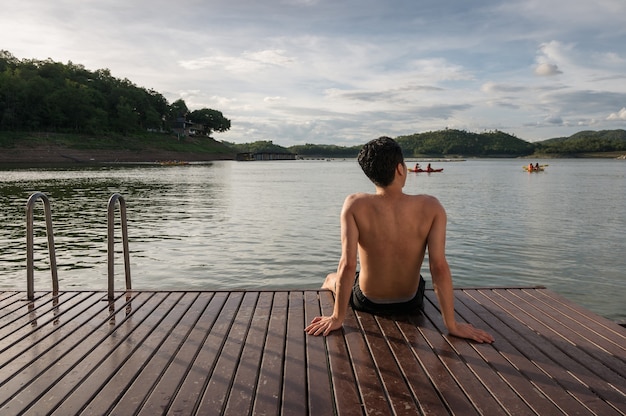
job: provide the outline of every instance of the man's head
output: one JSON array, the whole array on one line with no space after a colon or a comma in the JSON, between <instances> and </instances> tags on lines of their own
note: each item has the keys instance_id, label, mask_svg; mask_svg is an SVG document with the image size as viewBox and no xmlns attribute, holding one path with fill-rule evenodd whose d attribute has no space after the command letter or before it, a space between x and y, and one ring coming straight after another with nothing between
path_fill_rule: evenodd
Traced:
<instances>
[{"instance_id":1,"label":"man's head","mask_svg":"<svg viewBox=\"0 0 626 416\"><path fill-rule=\"evenodd\" d=\"M358 162L366 175L376 186L387 187L393 182L398 164L403 164L404 160L401 148L394 140L388 137L381 137L365 144L358 155Z\"/></svg>"}]
</instances>

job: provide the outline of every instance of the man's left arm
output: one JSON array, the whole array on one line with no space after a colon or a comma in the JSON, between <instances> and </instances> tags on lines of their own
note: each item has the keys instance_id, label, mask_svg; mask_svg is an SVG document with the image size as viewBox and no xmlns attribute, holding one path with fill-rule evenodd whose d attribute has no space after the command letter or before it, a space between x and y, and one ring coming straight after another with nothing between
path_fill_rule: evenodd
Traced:
<instances>
[{"instance_id":1,"label":"man's left arm","mask_svg":"<svg viewBox=\"0 0 626 416\"><path fill-rule=\"evenodd\" d=\"M317 317L313 319L310 325L305 328L306 332L311 335L327 335L332 331L341 328L347 311L356 273L357 261L358 242L359 234L357 224L351 209L352 205L353 197L348 197L345 201L341 216L341 231L342 253L336 274L335 299L332 316L327 316Z\"/></svg>"}]
</instances>

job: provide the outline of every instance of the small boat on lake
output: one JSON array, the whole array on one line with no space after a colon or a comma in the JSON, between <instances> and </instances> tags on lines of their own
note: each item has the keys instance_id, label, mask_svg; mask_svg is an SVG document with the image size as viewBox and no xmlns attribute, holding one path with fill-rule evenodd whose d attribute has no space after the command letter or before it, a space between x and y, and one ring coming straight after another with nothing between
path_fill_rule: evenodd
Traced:
<instances>
[{"instance_id":1,"label":"small boat on lake","mask_svg":"<svg viewBox=\"0 0 626 416\"><path fill-rule=\"evenodd\" d=\"M548 165L546 164L542 165L524 165L523 168L526 172L543 172Z\"/></svg>"}]
</instances>

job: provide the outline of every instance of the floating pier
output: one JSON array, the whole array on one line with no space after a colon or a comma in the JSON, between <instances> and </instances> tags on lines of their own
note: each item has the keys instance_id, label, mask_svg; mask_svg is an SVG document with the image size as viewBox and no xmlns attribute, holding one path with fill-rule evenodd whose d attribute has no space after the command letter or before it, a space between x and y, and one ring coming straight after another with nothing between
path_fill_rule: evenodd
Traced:
<instances>
[{"instance_id":1,"label":"floating pier","mask_svg":"<svg viewBox=\"0 0 626 416\"><path fill-rule=\"evenodd\" d=\"M433 290L427 289L423 315L383 317L349 310L343 328L325 337L308 336L303 330L314 317L333 312L332 292L321 290L201 291L138 291L131 286L124 199L115 193L108 202L108 290L99 291L63 291L59 289L49 202L43 193L34 193L27 203L27 291L0 291L0 415L10 415L262 415L600 415L626 415L626 328L595 314L542 287L526 288L474 288L454 290L457 318L491 332L497 340L492 344L479 344L447 335ZM40 198L44 203L52 279L52 291L35 291L33 278L32 209ZM114 213L117 202L120 208L126 284L123 292L114 289Z\"/></svg>"},{"instance_id":2,"label":"floating pier","mask_svg":"<svg viewBox=\"0 0 626 416\"><path fill-rule=\"evenodd\" d=\"M306 335L303 328L313 317L332 311L332 293L321 290L237 291L122 291L109 300L108 291L35 292L32 300L22 291L0 291L0 414L179 415L335 415L449 415L626 415L626 329L542 288L489 288L481 289L454 289L458 318L494 333L494 344L479 344L446 335L433 291L427 289L424 315L381 317L350 310L344 328L325 338Z\"/></svg>"}]
</instances>

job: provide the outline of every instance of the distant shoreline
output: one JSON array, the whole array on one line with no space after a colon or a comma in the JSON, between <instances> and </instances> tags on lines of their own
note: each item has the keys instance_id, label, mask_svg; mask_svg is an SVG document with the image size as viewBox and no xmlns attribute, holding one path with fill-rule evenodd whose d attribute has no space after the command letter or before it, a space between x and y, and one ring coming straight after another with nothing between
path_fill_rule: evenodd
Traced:
<instances>
[{"instance_id":1,"label":"distant shoreline","mask_svg":"<svg viewBox=\"0 0 626 416\"><path fill-rule=\"evenodd\" d=\"M188 152L179 152L156 149L134 150L74 149L52 145L42 145L38 146L23 146L8 148L0 148L0 164L7 165L21 165L70 164L96 164L119 163L157 163L161 161L181 161L196 162L222 160L231 160L235 159L235 154Z\"/></svg>"},{"instance_id":2,"label":"distant shoreline","mask_svg":"<svg viewBox=\"0 0 626 416\"><path fill-rule=\"evenodd\" d=\"M55 164L88 165L123 163L157 163L165 161L206 162L221 160L236 160L236 153L185 152L171 151L155 148L140 150L134 150L122 149L118 150L104 149L75 149L52 144L43 144L35 146L19 146L7 148L0 147L0 164L5 165L25 167ZM605 153L592 153L567 155L559 154L540 154L518 157L520 159L548 159L565 158L569 159L584 158L609 159L626 159L626 155L621 152L607 152ZM407 157L407 160L423 162L429 161L444 162L461 162L469 159L482 158L498 159L498 157L465 157L461 158L415 157ZM335 158L332 156L319 156L323 158Z\"/></svg>"}]
</instances>

